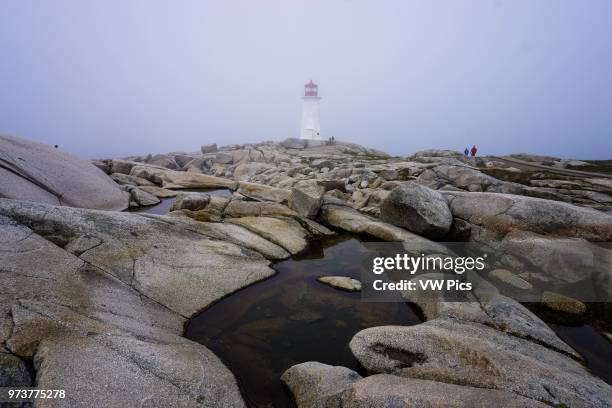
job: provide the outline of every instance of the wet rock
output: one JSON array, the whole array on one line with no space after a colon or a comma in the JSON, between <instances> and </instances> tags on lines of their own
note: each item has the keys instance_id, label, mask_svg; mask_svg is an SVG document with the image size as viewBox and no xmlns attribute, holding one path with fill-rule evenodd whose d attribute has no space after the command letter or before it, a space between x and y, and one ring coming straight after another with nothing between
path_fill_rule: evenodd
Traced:
<instances>
[{"instance_id":1,"label":"wet rock","mask_svg":"<svg viewBox=\"0 0 612 408\"><path fill-rule=\"evenodd\" d=\"M601 380L592 376L582 365L567 356L527 340L512 336L483 325L440 318L411 327L389 326L367 329L357 333L350 343L350 348L361 364L371 373L389 373L404 377L432 380L459 385L508 391L524 397L556 405L605 407L612 396L612 388Z\"/></svg>"},{"instance_id":2,"label":"wet rock","mask_svg":"<svg viewBox=\"0 0 612 408\"><path fill-rule=\"evenodd\" d=\"M519 289L525 290L529 290L534 287L527 281L519 277L506 269L495 269L489 273L489 277L493 278L512 286Z\"/></svg>"},{"instance_id":3,"label":"wet rock","mask_svg":"<svg viewBox=\"0 0 612 408\"><path fill-rule=\"evenodd\" d=\"M361 378L356 372L345 367L339 366L332 366L316 362L307 362L293 366L283 373L280 380L289 388L298 408L342 407L342 393L351 388L354 382Z\"/></svg>"},{"instance_id":4,"label":"wet rock","mask_svg":"<svg viewBox=\"0 0 612 408\"><path fill-rule=\"evenodd\" d=\"M313 219L317 217L321 204L323 195L325 192L325 187L317 183L316 180L299 181L292 187L289 199L289 207L296 211L301 216Z\"/></svg>"},{"instance_id":5,"label":"wet rock","mask_svg":"<svg viewBox=\"0 0 612 408\"><path fill-rule=\"evenodd\" d=\"M128 198L111 178L101 170L89 162L73 156L51 146L11 136L0 135L0 197L10 198L50 204L107 210L123 210L127 208L129 203Z\"/></svg>"},{"instance_id":6,"label":"wet rock","mask_svg":"<svg viewBox=\"0 0 612 408\"><path fill-rule=\"evenodd\" d=\"M361 291L362 284L359 280L344 276L324 276L316 279L320 282L328 285L334 288L351 292L356 292Z\"/></svg>"},{"instance_id":7,"label":"wet rock","mask_svg":"<svg viewBox=\"0 0 612 408\"><path fill-rule=\"evenodd\" d=\"M23 360L0 349L0 387L26 387L33 386L31 373L28 367Z\"/></svg>"},{"instance_id":8,"label":"wet rock","mask_svg":"<svg viewBox=\"0 0 612 408\"><path fill-rule=\"evenodd\" d=\"M550 309L572 314L580 315L586 313L586 305L580 301L564 295L549 291L545 291L542 295L542 303Z\"/></svg>"},{"instance_id":9,"label":"wet rock","mask_svg":"<svg viewBox=\"0 0 612 408\"><path fill-rule=\"evenodd\" d=\"M394 225L405 228L420 235L432 238L439 238L445 235L449 232L452 222L452 216L447 203L443 196L439 192L420 185L414 182L406 182L393 190L383 203L381 209L381 219Z\"/></svg>"},{"instance_id":10,"label":"wet rock","mask_svg":"<svg viewBox=\"0 0 612 408\"><path fill-rule=\"evenodd\" d=\"M209 203L211 199L210 195L205 193L191 192L186 193L179 193L177 196L170 209L170 211L174 211L183 209L193 211L197 211L206 208Z\"/></svg>"}]
</instances>

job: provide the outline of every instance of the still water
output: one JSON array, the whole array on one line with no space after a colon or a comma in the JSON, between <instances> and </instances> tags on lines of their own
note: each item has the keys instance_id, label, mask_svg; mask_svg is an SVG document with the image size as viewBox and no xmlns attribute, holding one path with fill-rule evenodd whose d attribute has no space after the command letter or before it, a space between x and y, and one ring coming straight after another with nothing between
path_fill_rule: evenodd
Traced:
<instances>
[{"instance_id":1,"label":"still water","mask_svg":"<svg viewBox=\"0 0 612 408\"><path fill-rule=\"evenodd\" d=\"M192 319L184 336L207 346L232 370L247 402L251 407L292 407L293 403L278 379L286 369L301 362L314 361L361 370L347 345L355 333L365 328L383 325L413 325L422 322L419 310L405 303L368 303L360 301L360 294L340 291L318 282L317 277L327 275L340 275L360 279L362 260L369 253L361 238L345 234L312 242L304 253L274 264L275 276L245 288L218 302ZM590 324L591 319L608 328L612 323L609 308L603 307L596 317L590 316L575 322L559 324L557 314L538 307L531 310L540 317L567 343L583 356L588 370L612 385L612 343ZM165 215L175 198L169 198L154 206L130 210ZM186 190L206 193L230 197L230 190L198 190Z\"/></svg>"},{"instance_id":2,"label":"still water","mask_svg":"<svg viewBox=\"0 0 612 408\"><path fill-rule=\"evenodd\" d=\"M357 362L350 352L348 344L354 334L365 328L383 325L412 325L421 322L416 310L406 303L368 303L360 301L360 294L341 291L317 282L317 277L328 275L350 276L359 279L361 271L360 258L365 256L367 250L357 238L346 235L313 242L304 254L277 263L273 266L277 273L274 277L248 287L222 300L192 319L185 334L188 338L206 345L233 371L248 403L255 407L269 406L280 407L292 406L290 399L279 380L283 372L294 364L309 361L316 361L333 365L340 365L359 370Z\"/></svg>"}]
</instances>

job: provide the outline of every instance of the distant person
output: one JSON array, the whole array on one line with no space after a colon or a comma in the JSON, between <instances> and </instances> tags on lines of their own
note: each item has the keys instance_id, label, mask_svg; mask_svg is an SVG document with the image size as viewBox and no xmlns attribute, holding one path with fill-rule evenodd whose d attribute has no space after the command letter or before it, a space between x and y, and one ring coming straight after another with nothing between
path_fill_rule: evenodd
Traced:
<instances>
[{"instance_id":1,"label":"distant person","mask_svg":"<svg viewBox=\"0 0 612 408\"><path fill-rule=\"evenodd\" d=\"M464 151L464 156L468 157L467 156L469 155L469 151L467 147L466 147Z\"/></svg>"},{"instance_id":2,"label":"distant person","mask_svg":"<svg viewBox=\"0 0 612 408\"><path fill-rule=\"evenodd\" d=\"M335 137L333 136L331 136L331 144L334 145L335 145Z\"/></svg>"},{"instance_id":3,"label":"distant person","mask_svg":"<svg viewBox=\"0 0 612 408\"><path fill-rule=\"evenodd\" d=\"M54 148L58 148L58 147L57 143L55 146L54 144Z\"/></svg>"},{"instance_id":4,"label":"distant person","mask_svg":"<svg viewBox=\"0 0 612 408\"><path fill-rule=\"evenodd\" d=\"M470 151L471 156L475 156L477 152L477 147L474 145L473 145Z\"/></svg>"}]
</instances>

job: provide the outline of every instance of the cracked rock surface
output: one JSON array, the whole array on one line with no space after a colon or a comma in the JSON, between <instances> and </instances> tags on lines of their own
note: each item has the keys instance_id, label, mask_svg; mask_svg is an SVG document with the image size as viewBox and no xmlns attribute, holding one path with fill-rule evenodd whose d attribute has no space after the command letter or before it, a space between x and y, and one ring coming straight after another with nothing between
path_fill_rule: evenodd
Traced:
<instances>
[{"instance_id":1,"label":"cracked rock surface","mask_svg":"<svg viewBox=\"0 0 612 408\"><path fill-rule=\"evenodd\" d=\"M2 369L10 371L11 385L26 385L20 361L33 361L36 385L43 388L61 388L67 390L69 406L90 406L93 401L106 401L105 406L177 406L238 407L244 404L232 373L205 347L182 337L183 326L187 318L216 300L244 286L273 274L266 259L258 253L232 243L216 240L171 222L132 214L79 209L0 199L0 249L3 261L0 271L0 329L2 349ZM56 406L57 402L48 400L39 406ZM72 253L61 247L79 248Z\"/></svg>"}]
</instances>

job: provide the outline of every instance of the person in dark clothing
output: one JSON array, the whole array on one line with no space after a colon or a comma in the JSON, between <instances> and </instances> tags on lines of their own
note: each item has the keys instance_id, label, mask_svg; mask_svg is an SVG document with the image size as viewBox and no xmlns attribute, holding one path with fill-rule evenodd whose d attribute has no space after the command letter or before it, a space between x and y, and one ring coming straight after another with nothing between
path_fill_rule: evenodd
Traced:
<instances>
[{"instance_id":1,"label":"person in dark clothing","mask_svg":"<svg viewBox=\"0 0 612 408\"><path fill-rule=\"evenodd\" d=\"M466 147L464 151L464 156L468 157L467 156L469 155L469 151L467 147Z\"/></svg>"},{"instance_id":2,"label":"person in dark clothing","mask_svg":"<svg viewBox=\"0 0 612 408\"><path fill-rule=\"evenodd\" d=\"M471 156L475 156L477 152L477 147L474 145L473 145L470 152Z\"/></svg>"}]
</instances>

